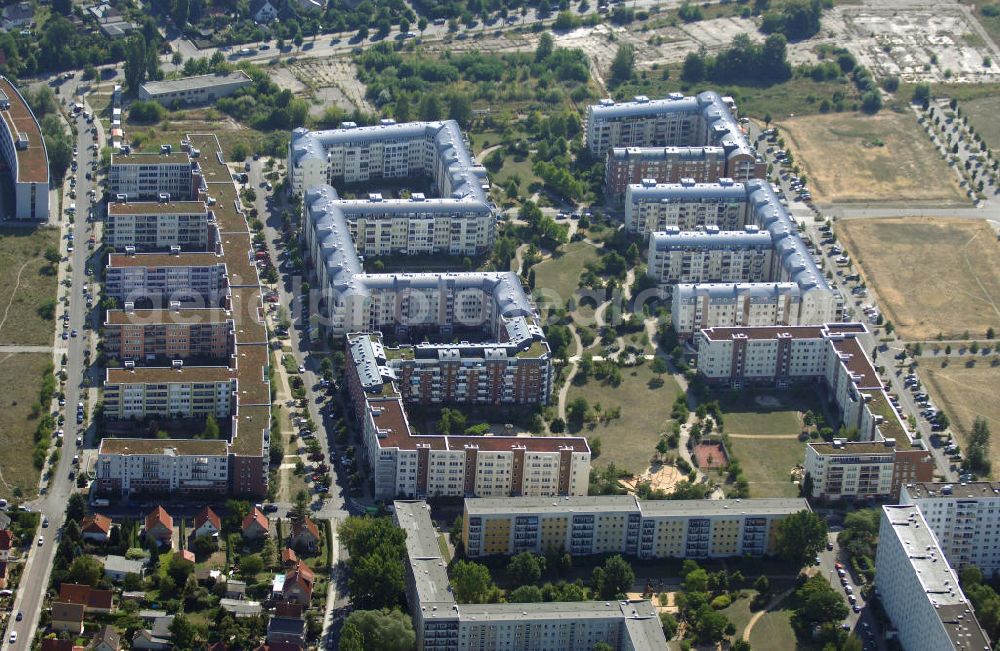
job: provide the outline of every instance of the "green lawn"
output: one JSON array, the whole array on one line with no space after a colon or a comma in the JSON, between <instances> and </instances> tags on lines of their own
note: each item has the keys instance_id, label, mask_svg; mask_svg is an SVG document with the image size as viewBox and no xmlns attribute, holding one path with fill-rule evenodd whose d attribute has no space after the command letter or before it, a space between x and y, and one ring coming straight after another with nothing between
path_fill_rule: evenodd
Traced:
<instances>
[{"instance_id":1,"label":"green lawn","mask_svg":"<svg viewBox=\"0 0 1000 651\"><path fill-rule=\"evenodd\" d=\"M494 186L501 190L505 189L510 179L516 177L519 179L519 194L523 196L529 196L529 186L534 183L542 183L541 179L535 175L532 169L532 161L530 157L520 161L515 160L514 156L506 155L501 169L495 174L491 175L492 182Z\"/></svg>"},{"instance_id":2,"label":"green lawn","mask_svg":"<svg viewBox=\"0 0 1000 651\"><path fill-rule=\"evenodd\" d=\"M723 614L732 622L736 631L735 639L739 638L754 613L750 611L750 605L753 599L756 594L756 590L745 590L746 595L744 598L735 600L730 606L720 611Z\"/></svg>"},{"instance_id":3,"label":"green lawn","mask_svg":"<svg viewBox=\"0 0 1000 651\"><path fill-rule=\"evenodd\" d=\"M794 497L798 495L798 486L790 481L790 472L794 467L803 463L805 444L794 439L759 440L755 439L730 439L730 452L739 460L749 484L751 497Z\"/></svg>"},{"instance_id":4,"label":"green lawn","mask_svg":"<svg viewBox=\"0 0 1000 651\"><path fill-rule=\"evenodd\" d=\"M649 388L649 382L654 376L647 363L637 367L623 369L623 381L617 388L591 378L585 385L570 387L568 395L570 401L579 396L584 397L592 407L599 403L604 410L621 407L621 418L615 419L606 424L598 424L591 428L585 424L580 433L590 438L600 437L602 449L596 464L603 466L612 463L616 466L637 474L646 471L660 434L668 430L670 419L670 406L681 389L671 377L663 376L666 384L656 389Z\"/></svg>"},{"instance_id":5,"label":"green lawn","mask_svg":"<svg viewBox=\"0 0 1000 651\"><path fill-rule=\"evenodd\" d=\"M564 305L567 299L576 293L586 263L596 261L599 257L596 247L581 241L570 243L560 248L562 255L541 262L533 267L536 276L535 285L535 292L542 292L545 302L553 302L559 305Z\"/></svg>"},{"instance_id":6,"label":"green lawn","mask_svg":"<svg viewBox=\"0 0 1000 651\"><path fill-rule=\"evenodd\" d=\"M745 390L738 392L731 391L718 396L724 419L725 431L732 434L760 436L765 435L797 435L803 428L802 415L807 409L817 414L822 413L820 400L815 391L806 387L787 390Z\"/></svg>"},{"instance_id":7,"label":"green lawn","mask_svg":"<svg viewBox=\"0 0 1000 651\"><path fill-rule=\"evenodd\" d=\"M774 649L791 650L804 648L797 640L790 623L792 611L788 609L779 609L765 614L757 621L750 635L750 641L752 649ZM787 600L778 605L780 607L786 604Z\"/></svg>"},{"instance_id":8,"label":"green lawn","mask_svg":"<svg viewBox=\"0 0 1000 651\"><path fill-rule=\"evenodd\" d=\"M988 147L995 149L1000 146L1000 126L996 119L997 112L1000 107L1000 99L996 96L990 96L966 101L961 103L960 107L964 114L968 115L971 125L984 140Z\"/></svg>"}]
</instances>

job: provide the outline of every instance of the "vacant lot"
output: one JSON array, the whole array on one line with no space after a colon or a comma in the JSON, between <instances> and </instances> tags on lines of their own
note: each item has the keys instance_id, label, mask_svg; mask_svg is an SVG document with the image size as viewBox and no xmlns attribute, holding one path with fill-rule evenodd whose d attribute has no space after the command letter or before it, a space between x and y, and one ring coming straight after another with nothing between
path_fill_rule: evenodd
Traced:
<instances>
[{"instance_id":1,"label":"vacant lot","mask_svg":"<svg viewBox=\"0 0 1000 651\"><path fill-rule=\"evenodd\" d=\"M575 294L584 270L585 263L598 260L597 248L582 241L570 243L560 249L562 255L543 261L533 267L536 275L535 292L541 292L546 302L564 305L567 299Z\"/></svg>"},{"instance_id":2,"label":"vacant lot","mask_svg":"<svg viewBox=\"0 0 1000 651\"><path fill-rule=\"evenodd\" d=\"M53 357L45 353L2 353L0 357L0 410L4 417L0 420L0 445L4 451L0 458L0 497L8 499L13 496L15 488L20 487L25 498L35 496L39 473L32 464L32 456L34 445L33 434L39 420L30 418L32 404L37 401L43 374ZM51 340L52 328L45 326Z\"/></svg>"},{"instance_id":3,"label":"vacant lot","mask_svg":"<svg viewBox=\"0 0 1000 651\"><path fill-rule=\"evenodd\" d=\"M51 345L54 337L53 321L44 319L39 310L46 304L55 301L57 281L54 268L44 258L46 247L58 247L58 230L43 228L38 230L24 229L0 229L0 344Z\"/></svg>"},{"instance_id":4,"label":"vacant lot","mask_svg":"<svg viewBox=\"0 0 1000 651\"><path fill-rule=\"evenodd\" d=\"M954 175L919 128L914 114L884 111L874 116L849 113L794 118L780 123L785 139L795 156L796 161L806 175L816 201L822 203L857 202L945 201L958 203L964 200Z\"/></svg>"},{"instance_id":5,"label":"vacant lot","mask_svg":"<svg viewBox=\"0 0 1000 651\"><path fill-rule=\"evenodd\" d=\"M1000 403L996 401L997 389L1000 385L1000 367L994 367L984 360L980 360L975 367L969 368L963 363L953 362L943 369L937 361L921 364L921 375L935 404L949 416L953 429L958 433L961 443L965 442L976 416L981 416L988 420L992 434L1000 434ZM990 449L990 457L994 468L1000 468L1000 442L993 440Z\"/></svg>"},{"instance_id":6,"label":"vacant lot","mask_svg":"<svg viewBox=\"0 0 1000 651\"><path fill-rule=\"evenodd\" d=\"M857 264L866 282L875 289L887 318L891 319L904 339L930 339L943 332L945 338L962 336L963 332L984 333L989 327L1000 328L1000 249L992 229L983 222L964 220L902 218L898 219L849 220L838 223L837 232Z\"/></svg>"},{"instance_id":7,"label":"vacant lot","mask_svg":"<svg viewBox=\"0 0 1000 651\"><path fill-rule=\"evenodd\" d=\"M964 114L969 117L970 123L977 133L982 136L987 146L994 150L1000 147L1000 122L995 118L1000 110L1000 96L990 96L962 102L960 107Z\"/></svg>"},{"instance_id":8,"label":"vacant lot","mask_svg":"<svg viewBox=\"0 0 1000 651\"><path fill-rule=\"evenodd\" d=\"M598 403L604 412L617 407L621 407L621 417L604 424L598 424L592 428L586 426L578 433L591 439L596 436L601 438L601 455L596 461L597 465L613 464L635 474L640 474L646 471L661 433L667 431L670 420L670 406L681 389L671 377L664 375L665 384L659 388L650 388L649 383L654 376L647 364L636 367L623 369L623 381L619 386L613 387L606 383L592 379L582 386L571 386L568 396L569 402L582 395L593 409Z\"/></svg>"}]
</instances>

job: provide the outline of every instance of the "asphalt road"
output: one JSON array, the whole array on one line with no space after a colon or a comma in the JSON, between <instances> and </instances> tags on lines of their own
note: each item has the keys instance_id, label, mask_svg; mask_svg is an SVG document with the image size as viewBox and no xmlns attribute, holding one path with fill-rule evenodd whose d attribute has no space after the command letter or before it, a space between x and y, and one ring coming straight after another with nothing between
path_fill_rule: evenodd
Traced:
<instances>
[{"instance_id":1,"label":"asphalt road","mask_svg":"<svg viewBox=\"0 0 1000 651\"><path fill-rule=\"evenodd\" d=\"M23 611L23 621L18 622L11 616L4 640L7 649L30 649L58 542L58 531L64 521L66 504L75 487L75 480L69 478L74 456L80 452L75 445L77 435L86 433L87 423L77 426L75 404L86 399L86 388L81 384L85 371L85 347L92 345L91 331L83 327L88 314L82 291L85 282L90 280L84 273L89 252L87 245L88 236L94 234L93 225L86 220L90 205L88 193L92 183L85 178L95 153L88 148L93 142L83 118L75 120L80 132L77 139L79 169L77 173L76 200L65 197L64 206L76 202L77 216L73 227L75 249L68 254L68 261L72 266L72 272L68 272L66 263L61 264L59 297L69 296L70 330L75 329L79 335L62 340L62 315L67 308L61 299L57 305L57 369L62 352L66 354L68 379L63 388L66 398L66 407L60 409L66 414L64 443L57 467L46 467L40 490L45 492L28 505L49 520L49 528L39 528L39 535L45 537L42 545L32 544L13 607L13 612ZM61 216L61 251L66 255L70 225L65 210ZM18 632L17 643L9 643L10 633ZM72 285L68 287L61 283L65 279L72 279ZM93 405L87 403L88 417ZM73 96L65 93L62 98Z\"/></svg>"},{"instance_id":2,"label":"asphalt road","mask_svg":"<svg viewBox=\"0 0 1000 651\"><path fill-rule=\"evenodd\" d=\"M846 554L841 551L836 539L838 531L832 531L827 535L833 550L824 550L819 554L820 562L818 568L819 572L829 580L833 588L843 594L845 599L849 599L847 588L849 586L861 611L857 613L850 610L848 616L843 623L849 630L863 641L865 649L885 649L884 644L874 632L878 630L878 623L871 609L867 607L866 601L861 594L860 585L851 569ZM842 565L848 586L843 585L835 567L838 562Z\"/></svg>"}]
</instances>

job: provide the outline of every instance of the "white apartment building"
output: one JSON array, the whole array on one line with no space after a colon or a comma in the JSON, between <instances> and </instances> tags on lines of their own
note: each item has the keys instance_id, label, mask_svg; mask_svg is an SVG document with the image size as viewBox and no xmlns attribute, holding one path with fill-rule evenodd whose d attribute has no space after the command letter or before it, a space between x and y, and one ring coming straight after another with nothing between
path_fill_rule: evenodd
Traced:
<instances>
[{"instance_id":1,"label":"white apartment building","mask_svg":"<svg viewBox=\"0 0 1000 651\"><path fill-rule=\"evenodd\" d=\"M108 175L108 195L113 198L123 195L127 200L150 200L157 201L166 198L171 201L189 201L196 198L200 181L200 166L197 158L191 158L187 152L171 153L165 149L160 153L142 153L112 154Z\"/></svg>"},{"instance_id":2,"label":"white apartment building","mask_svg":"<svg viewBox=\"0 0 1000 651\"><path fill-rule=\"evenodd\" d=\"M738 388L750 384L762 384L782 387L804 382L818 382L827 390L830 400L838 406L841 421L847 429L856 428L861 441L896 440L901 446L912 441L899 414L892 406L886 395L881 381L858 337L868 331L861 323L829 323L815 326L723 327L703 329L697 335L698 371L709 383L726 385Z\"/></svg>"},{"instance_id":3,"label":"white apartment building","mask_svg":"<svg viewBox=\"0 0 1000 651\"><path fill-rule=\"evenodd\" d=\"M227 492L229 485L229 463L227 442L220 440L171 440L112 438L103 438L100 445L95 470L98 490L104 494L127 495L132 493L153 494L194 493L217 496Z\"/></svg>"},{"instance_id":4,"label":"white apartment building","mask_svg":"<svg viewBox=\"0 0 1000 651\"><path fill-rule=\"evenodd\" d=\"M936 538L939 545L950 565L959 569L967 565L974 565L988 577L1000 570L1000 484L992 482L973 482L958 484L935 483L927 480L904 484L901 491L901 504L917 506Z\"/></svg>"},{"instance_id":5,"label":"white apartment building","mask_svg":"<svg viewBox=\"0 0 1000 651\"><path fill-rule=\"evenodd\" d=\"M134 367L122 369L107 369L104 390L104 414L111 420L124 420L154 416L166 418L202 418L211 415L219 419L225 419L233 414L237 382L234 371L228 367L194 366L184 367L178 363L178 368L148 367Z\"/></svg>"},{"instance_id":6,"label":"white apartment building","mask_svg":"<svg viewBox=\"0 0 1000 651\"><path fill-rule=\"evenodd\" d=\"M949 564L927 522L916 505L883 506L876 560L875 584L884 609L894 626L901 647L907 651L985 651L993 647L978 622L971 605L959 586L958 576Z\"/></svg>"},{"instance_id":7,"label":"white apartment building","mask_svg":"<svg viewBox=\"0 0 1000 651\"><path fill-rule=\"evenodd\" d=\"M777 273L777 263L774 258L772 241L769 233L748 225L741 231L721 231L713 225L697 231L682 231L674 226L652 233L649 240L647 275L657 281L662 298L670 298L674 286L680 283L719 283L770 282Z\"/></svg>"},{"instance_id":8,"label":"white apartment building","mask_svg":"<svg viewBox=\"0 0 1000 651\"><path fill-rule=\"evenodd\" d=\"M627 185L625 192L625 226L628 231L647 237L652 233L673 227L683 231L691 231L706 227L715 227L723 231L736 231L753 222L747 187L744 183L737 183L725 177L713 183L697 183L688 177L677 183L659 183L651 179L645 179L639 184Z\"/></svg>"},{"instance_id":9,"label":"white apartment building","mask_svg":"<svg viewBox=\"0 0 1000 651\"><path fill-rule=\"evenodd\" d=\"M806 312L802 293L797 284L788 282L756 283L680 283L671 287L671 323L678 335L684 338L690 338L699 330L705 328L745 327L749 328L782 325L794 326L809 322L802 319Z\"/></svg>"},{"instance_id":10,"label":"white apartment building","mask_svg":"<svg viewBox=\"0 0 1000 651\"><path fill-rule=\"evenodd\" d=\"M49 163L45 143L37 119L19 91L7 77L0 76L0 154L6 166L13 190L14 207L8 211L16 219L46 221L49 216Z\"/></svg>"},{"instance_id":11,"label":"white apartment building","mask_svg":"<svg viewBox=\"0 0 1000 651\"><path fill-rule=\"evenodd\" d=\"M588 651L602 641L617 651L652 651L667 648L658 614L648 600L597 602L506 604L457 604L450 587L446 566L438 545L436 533L426 503L396 501L394 513L395 522L406 531L407 565L406 593L416 632L418 649L439 649L451 651L473 651L485 649L496 651Z\"/></svg>"},{"instance_id":12,"label":"white apartment building","mask_svg":"<svg viewBox=\"0 0 1000 651\"><path fill-rule=\"evenodd\" d=\"M806 500L797 498L695 501L642 501L631 495L616 496L568 496L555 499L536 497L485 498L466 499L463 520L463 541L467 556L474 557L513 555L525 551L542 554L552 550L566 551L573 555L624 554L644 559L661 558L722 558L742 556L762 556L772 553L776 527L785 517L810 508Z\"/></svg>"},{"instance_id":13,"label":"white apartment building","mask_svg":"<svg viewBox=\"0 0 1000 651\"><path fill-rule=\"evenodd\" d=\"M874 498L899 497L901 487L908 482L933 480L935 462L930 452L918 447L911 448L906 440L885 439L876 441L849 441L835 439L830 443L809 443L806 448L804 467L807 484L812 486L810 497L833 500L862 500Z\"/></svg>"},{"instance_id":14,"label":"white apartment building","mask_svg":"<svg viewBox=\"0 0 1000 651\"><path fill-rule=\"evenodd\" d=\"M110 253L105 273L105 295L116 300L121 304L147 300L158 304L165 301L187 303L200 303L207 307L218 306L226 294L228 285L226 259L212 252L178 252L167 254L150 253L137 255L130 252L124 254Z\"/></svg>"},{"instance_id":15,"label":"white apartment building","mask_svg":"<svg viewBox=\"0 0 1000 651\"><path fill-rule=\"evenodd\" d=\"M585 439L576 437L454 436L413 434L402 401L392 387L387 387L381 400L374 397L363 402L362 428L366 456L370 465L376 499L438 497L533 495L538 496L585 495L588 489L591 453Z\"/></svg>"},{"instance_id":16,"label":"white apartment building","mask_svg":"<svg viewBox=\"0 0 1000 651\"><path fill-rule=\"evenodd\" d=\"M218 229L213 216L205 203L198 201L177 201L173 202L108 202L103 239L104 243L122 252L126 247L132 247L137 251L166 251L176 246L186 250L213 250L218 240Z\"/></svg>"},{"instance_id":17,"label":"white apartment building","mask_svg":"<svg viewBox=\"0 0 1000 651\"><path fill-rule=\"evenodd\" d=\"M432 179L439 198L430 198L418 193L407 199L385 199L379 194L371 194L367 200L341 200L331 188L332 202L325 210L340 212L350 224L356 250L363 255L409 254L442 252L454 255L476 255L491 249L495 233L495 214L488 198L489 181L485 170L469 153L458 125L455 121L398 123L386 119L378 126L360 127L347 122L338 130L310 132L304 129L294 130L289 148L289 168L293 192L301 192L335 183L363 183L373 179L402 178L428 176Z\"/></svg>"}]
</instances>

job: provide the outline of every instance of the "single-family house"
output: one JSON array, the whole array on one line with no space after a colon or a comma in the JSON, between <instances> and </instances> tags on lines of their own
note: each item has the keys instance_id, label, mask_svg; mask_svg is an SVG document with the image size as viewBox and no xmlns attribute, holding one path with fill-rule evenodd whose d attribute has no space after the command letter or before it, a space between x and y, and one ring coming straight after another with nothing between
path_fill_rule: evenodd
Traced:
<instances>
[{"instance_id":1,"label":"single-family house","mask_svg":"<svg viewBox=\"0 0 1000 651\"><path fill-rule=\"evenodd\" d=\"M242 523L242 535L244 539L251 540L255 540L263 538L269 535L269 522L265 514L259 509L254 507L250 513L245 517Z\"/></svg>"},{"instance_id":2,"label":"single-family house","mask_svg":"<svg viewBox=\"0 0 1000 651\"><path fill-rule=\"evenodd\" d=\"M0 562L5 562L9 561L11 551L14 545L14 539L12 531L8 529L0 530Z\"/></svg>"},{"instance_id":3,"label":"single-family house","mask_svg":"<svg viewBox=\"0 0 1000 651\"><path fill-rule=\"evenodd\" d=\"M225 593L226 598L241 600L245 598L246 594L246 582L230 579L226 581L225 588L226 592Z\"/></svg>"},{"instance_id":4,"label":"single-family house","mask_svg":"<svg viewBox=\"0 0 1000 651\"><path fill-rule=\"evenodd\" d=\"M235 617L240 618L257 616L263 611L260 602L249 600L222 598L220 601L220 606Z\"/></svg>"},{"instance_id":5,"label":"single-family house","mask_svg":"<svg viewBox=\"0 0 1000 651\"><path fill-rule=\"evenodd\" d=\"M282 644L293 644L301 647L305 641L305 621L301 619L273 616L268 620L267 641L269 645Z\"/></svg>"},{"instance_id":6,"label":"single-family house","mask_svg":"<svg viewBox=\"0 0 1000 651\"><path fill-rule=\"evenodd\" d=\"M301 552L315 553L319 547L320 539L320 535L318 527L314 521L308 517L292 523L289 546Z\"/></svg>"},{"instance_id":7,"label":"single-family house","mask_svg":"<svg viewBox=\"0 0 1000 651\"><path fill-rule=\"evenodd\" d=\"M95 513L84 518L81 528L82 538L89 541L100 543L106 543L110 538L110 534L113 522L110 517L100 514Z\"/></svg>"},{"instance_id":8,"label":"single-family house","mask_svg":"<svg viewBox=\"0 0 1000 651\"><path fill-rule=\"evenodd\" d=\"M179 550L174 553L174 556L178 557L193 564L196 563L196 559L195 555L192 551L188 550Z\"/></svg>"},{"instance_id":9,"label":"single-family house","mask_svg":"<svg viewBox=\"0 0 1000 651\"><path fill-rule=\"evenodd\" d=\"M91 651L120 651L121 647L121 638L117 631L112 626L103 626L95 635L90 646Z\"/></svg>"},{"instance_id":10,"label":"single-family house","mask_svg":"<svg viewBox=\"0 0 1000 651\"><path fill-rule=\"evenodd\" d=\"M283 567L289 569L295 566L299 560L294 550L286 546L281 553L281 562Z\"/></svg>"},{"instance_id":11,"label":"single-family house","mask_svg":"<svg viewBox=\"0 0 1000 651\"><path fill-rule=\"evenodd\" d=\"M132 650L137 649L147 651L166 651L172 648L170 626L174 618L173 615L158 616L153 620L152 625L149 629L141 629L137 631L133 637L132 644Z\"/></svg>"},{"instance_id":12,"label":"single-family house","mask_svg":"<svg viewBox=\"0 0 1000 651\"><path fill-rule=\"evenodd\" d=\"M290 571L286 573L284 583L282 589L282 598L286 601L300 604L307 609L310 604L315 578L314 572L304 563L299 561L295 567Z\"/></svg>"},{"instance_id":13,"label":"single-family house","mask_svg":"<svg viewBox=\"0 0 1000 651\"><path fill-rule=\"evenodd\" d=\"M305 609L302 604L291 602L278 601L274 605L274 615L283 617L302 618L305 611Z\"/></svg>"},{"instance_id":14,"label":"single-family house","mask_svg":"<svg viewBox=\"0 0 1000 651\"><path fill-rule=\"evenodd\" d=\"M207 505L195 516L193 537L212 536L217 536L221 531L221 520L217 514Z\"/></svg>"},{"instance_id":15,"label":"single-family house","mask_svg":"<svg viewBox=\"0 0 1000 651\"><path fill-rule=\"evenodd\" d=\"M104 561L104 575L113 581L123 581L128 574L135 574L141 577L144 575L145 567L145 562L141 560L133 560L122 556L114 555L108 555Z\"/></svg>"},{"instance_id":16,"label":"single-family house","mask_svg":"<svg viewBox=\"0 0 1000 651\"><path fill-rule=\"evenodd\" d=\"M158 506L145 517L144 533L146 537L151 537L159 542L159 546L172 547L173 531L173 523L172 518L162 506Z\"/></svg>"},{"instance_id":17,"label":"single-family house","mask_svg":"<svg viewBox=\"0 0 1000 651\"><path fill-rule=\"evenodd\" d=\"M97 589L87 585L64 583L60 585L58 601L82 605L87 613L111 613L113 609L113 591Z\"/></svg>"},{"instance_id":18,"label":"single-family house","mask_svg":"<svg viewBox=\"0 0 1000 651\"><path fill-rule=\"evenodd\" d=\"M268 0L252 0L249 5L249 11L251 16L256 23L263 24L271 22L278 17L279 11L277 7Z\"/></svg>"},{"instance_id":19,"label":"single-family house","mask_svg":"<svg viewBox=\"0 0 1000 651\"><path fill-rule=\"evenodd\" d=\"M73 640L62 640L55 638L44 638L40 646L41 651L85 651L85 647L78 645L77 646Z\"/></svg>"},{"instance_id":20,"label":"single-family house","mask_svg":"<svg viewBox=\"0 0 1000 651\"><path fill-rule=\"evenodd\" d=\"M2 25L5 30L9 30L20 29L26 27L30 27L34 19L34 9L32 3L28 1L23 1L6 6L3 10L2 15Z\"/></svg>"},{"instance_id":21,"label":"single-family house","mask_svg":"<svg viewBox=\"0 0 1000 651\"><path fill-rule=\"evenodd\" d=\"M51 610L51 622L50 627L53 632L61 632L65 631L77 635L82 635L85 610L83 605L74 603L66 603L57 601L52 603Z\"/></svg>"}]
</instances>

